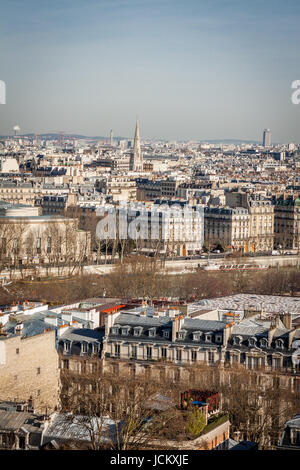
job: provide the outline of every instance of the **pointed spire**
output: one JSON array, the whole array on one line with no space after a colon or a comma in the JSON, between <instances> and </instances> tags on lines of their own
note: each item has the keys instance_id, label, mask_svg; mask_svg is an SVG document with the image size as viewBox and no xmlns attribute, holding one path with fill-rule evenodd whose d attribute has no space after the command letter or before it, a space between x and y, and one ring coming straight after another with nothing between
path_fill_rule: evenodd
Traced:
<instances>
[{"instance_id":1,"label":"pointed spire","mask_svg":"<svg viewBox=\"0 0 300 470\"><path fill-rule=\"evenodd\" d=\"M137 118L136 123L135 133L132 160L132 170L135 171L141 171L143 168L143 158L141 152L140 143L139 126L139 122Z\"/></svg>"},{"instance_id":2,"label":"pointed spire","mask_svg":"<svg viewBox=\"0 0 300 470\"><path fill-rule=\"evenodd\" d=\"M134 141L134 149L140 149L140 145L139 128L139 122L137 118L136 123L136 125Z\"/></svg>"}]
</instances>

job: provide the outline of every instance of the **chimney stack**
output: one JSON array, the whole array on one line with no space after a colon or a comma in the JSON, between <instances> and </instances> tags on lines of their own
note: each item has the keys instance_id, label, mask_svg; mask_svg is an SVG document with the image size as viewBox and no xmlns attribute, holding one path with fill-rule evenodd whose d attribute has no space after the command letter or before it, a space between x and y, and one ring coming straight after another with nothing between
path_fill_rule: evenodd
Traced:
<instances>
[{"instance_id":1,"label":"chimney stack","mask_svg":"<svg viewBox=\"0 0 300 470\"><path fill-rule=\"evenodd\" d=\"M282 321L284 325L287 329L291 330L292 326L292 317L291 313L284 313L281 318Z\"/></svg>"}]
</instances>

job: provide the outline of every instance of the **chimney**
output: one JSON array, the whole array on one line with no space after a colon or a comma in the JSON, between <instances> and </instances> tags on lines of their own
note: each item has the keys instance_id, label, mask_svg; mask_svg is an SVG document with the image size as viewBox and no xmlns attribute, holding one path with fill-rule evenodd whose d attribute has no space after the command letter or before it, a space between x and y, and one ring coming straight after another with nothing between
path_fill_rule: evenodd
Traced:
<instances>
[{"instance_id":1,"label":"chimney","mask_svg":"<svg viewBox=\"0 0 300 470\"><path fill-rule=\"evenodd\" d=\"M277 326L273 324L272 323L268 332L268 347L271 347L272 342L276 327Z\"/></svg>"},{"instance_id":2,"label":"chimney","mask_svg":"<svg viewBox=\"0 0 300 470\"><path fill-rule=\"evenodd\" d=\"M172 322L172 342L174 342L176 340L178 331L182 328L184 321L184 316L182 315L178 315L176 316L175 316Z\"/></svg>"},{"instance_id":3,"label":"chimney","mask_svg":"<svg viewBox=\"0 0 300 470\"><path fill-rule=\"evenodd\" d=\"M281 318L284 325L287 329L291 330L292 326L292 317L291 313L284 313Z\"/></svg>"},{"instance_id":4,"label":"chimney","mask_svg":"<svg viewBox=\"0 0 300 470\"><path fill-rule=\"evenodd\" d=\"M172 322L172 342L174 342L176 340L177 334L179 328L178 327L178 317L175 317Z\"/></svg>"},{"instance_id":5,"label":"chimney","mask_svg":"<svg viewBox=\"0 0 300 470\"><path fill-rule=\"evenodd\" d=\"M300 325L299 324L296 328L289 332L289 349L291 349L294 337L296 332L300 329Z\"/></svg>"}]
</instances>

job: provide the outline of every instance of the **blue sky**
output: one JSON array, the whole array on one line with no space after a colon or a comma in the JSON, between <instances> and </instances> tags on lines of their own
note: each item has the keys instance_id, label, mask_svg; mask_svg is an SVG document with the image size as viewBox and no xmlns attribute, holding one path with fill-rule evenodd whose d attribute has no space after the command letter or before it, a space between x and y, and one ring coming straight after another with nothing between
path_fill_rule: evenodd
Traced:
<instances>
[{"instance_id":1,"label":"blue sky","mask_svg":"<svg viewBox=\"0 0 300 470\"><path fill-rule=\"evenodd\" d=\"M300 78L300 0L150 0L84 0L38 1L2 0L1 5L0 28L0 79L7 83L7 105L0 105L0 134L10 133L13 125L19 124L23 132L63 131L93 135L108 135L111 128L115 135L133 136L136 116L139 115L142 138L191 139L214 139L237 138L261 140L264 127L271 128L273 141L300 143L300 107L291 103L291 82Z\"/></svg>"}]
</instances>

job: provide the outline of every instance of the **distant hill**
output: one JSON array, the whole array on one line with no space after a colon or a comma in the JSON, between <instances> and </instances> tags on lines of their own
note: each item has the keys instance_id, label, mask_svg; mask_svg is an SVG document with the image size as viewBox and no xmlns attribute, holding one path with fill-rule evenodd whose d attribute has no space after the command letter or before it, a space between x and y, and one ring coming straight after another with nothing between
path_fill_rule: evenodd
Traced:
<instances>
[{"instance_id":1,"label":"distant hill","mask_svg":"<svg viewBox=\"0 0 300 470\"><path fill-rule=\"evenodd\" d=\"M96 140L108 140L111 138L108 136L89 136L77 134L72 134L62 133L64 134L60 134L66 139L75 139ZM43 133L41 134L37 134L38 137L43 139L46 140L58 140L58 139L60 135L59 133ZM29 133L27 134L20 134L19 138L20 137L34 138L35 134L33 133ZM114 140L131 140L131 139L127 137L115 136L114 135ZM11 138L14 136L10 135L2 135L0 138Z\"/></svg>"},{"instance_id":2,"label":"distant hill","mask_svg":"<svg viewBox=\"0 0 300 470\"><path fill-rule=\"evenodd\" d=\"M231 144L238 145L242 144L255 145L262 145L262 141L241 139L198 139L194 141L204 144L204 143L213 144ZM66 139L90 140L93 141L100 140L104 140L109 141L110 137L108 136L89 136L78 134L70 134L64 133L60 134ZM60 133L50 132L48 133L38 134L38 137L47 140L58 140ZM133 137L114 136L114 140L133 140ZM20 137L25 137L32 138L36 135L33 133L29 133L27 134L21 134ZM168 140L162 139L152 139L162 142L168 142ZM4 136L0 136L0 138L10 138L14 136L9 135ZM182 143L190 141L188 140L181 140ZM276 145L279 143L272 143L272 145Z\"/></svg>"},{"instance_id":3,"label":"distant hill","mask_svg":"<svg viewBox=\"0 0 300 470\"><path fill-rule=\"evenodd\" d=\"M261 145L262 143L262 141L249 140L237 139L217 139L215 140L201 140L201 143L211 143L235 144L235 145L242 144L246 144Z\"/></svg>"}]
</instances>

